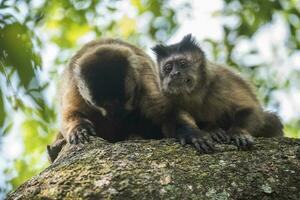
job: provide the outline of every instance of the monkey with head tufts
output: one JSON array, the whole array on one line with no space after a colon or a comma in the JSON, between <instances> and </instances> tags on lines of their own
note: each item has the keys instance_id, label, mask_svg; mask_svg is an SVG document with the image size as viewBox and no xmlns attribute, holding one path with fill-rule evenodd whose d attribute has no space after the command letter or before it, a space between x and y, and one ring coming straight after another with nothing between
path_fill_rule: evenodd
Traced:
<instances>
[{"instance_id":1,"label":"monkey with head tufts","mask_svg":"<svg viewBox=\"0 0 300 200\"><path fill-rule=\"evenodd\" d=\"M169 124L167 128L173 128L174 132L174 137L178 138L182 144L189 143L193 143L195 147L203 151L208 152L214 150L206 142L210 143L209 137L218 142L225 142L231 140L236 145L241 148L246 148L251 146L254 142L253 137L264 136L264 137L283 136L283 126L278 116L270 112L264 111L249 83L240 76L239 74L227 67L215 64L206 60L204 53L195 38L190 34L183 38L180 42L170 45L166 45L160 44L152 48L157 57L159 68L162 91L169 99L174 109L179 110L179 118L186 118L185 124L177 119L175 124Z\"/></svg>"},{"instance_id":2,"label":"monkey with head tufts","mask_svg":"<svg viewBox=\"0 0 300 200\"><path fill-rule=\"evenodd\" d=\"M160 89L158 71L157 67L150 57L137 47L126 42L116 39L103 39L90 42L80 49L71 59L62 76L60 87L60 97L61 105L62 127L55 142L47 147L48 153L52 162L55 160L62 147L67 143L76 144L88 142L91 136L98 136L108 141L113 142L123 140L129 137L131 133L139 134L145 138L162 138L160 124L167 119L168 108L169 106L168 99L163 96Z\"/></svg>"}]
</instances>

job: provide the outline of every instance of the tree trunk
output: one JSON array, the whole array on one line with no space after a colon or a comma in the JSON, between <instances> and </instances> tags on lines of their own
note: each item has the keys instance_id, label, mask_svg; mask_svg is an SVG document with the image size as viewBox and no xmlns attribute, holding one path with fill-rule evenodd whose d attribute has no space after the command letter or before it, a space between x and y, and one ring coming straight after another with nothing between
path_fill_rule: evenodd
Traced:
<instances>
[{"instance_id":1,"label":"tree trunk","mask_svg":"<svg viewBox=\"0 0 300 200\"><path fill-rule=\"evenodd\" d=\"M88 144L77 146L65 146L59 158L45 170L22 185L14 192L9 195L7 199L123 199L243 199L300 199L300 140L284 138L264 139L257 139L257 143L252 150L244 151L238 151L233 145L217 145L217 152L213 154L200 154L191 146L181 146L173 140L132 140L111 144L99 138Z\"/></svg>"}]
</instances>

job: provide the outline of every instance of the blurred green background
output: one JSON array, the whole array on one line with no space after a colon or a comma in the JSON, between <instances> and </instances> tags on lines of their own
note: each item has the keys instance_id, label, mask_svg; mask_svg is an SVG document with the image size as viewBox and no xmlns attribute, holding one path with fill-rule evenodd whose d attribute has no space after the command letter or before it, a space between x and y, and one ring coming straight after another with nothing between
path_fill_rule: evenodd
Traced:
<instances>
[{"instance_id":1,"label":"blurred green background","mask_svg":"<svg viewBox=\"0 0 300 200\"><path fill-rule=\"evenodd\" d=\"M192 33L197 37L210 60L229 65L236 68L256 86L258 95L266 108L278 112L285 124L285 134L289 137L300 137L300 89L300 0L272 0L268 1L252 0L229 0L195 1L181 0L170 1L154 0L138 0L124 1L102 0L98 1L88 0L0 0L0 199L4 198L6 193L10 191L49 165L46 155L45 148L53 139L59 127L58 101L56 94L58 78L69 59L83 44L93 39L110 36L118 37L138 45L151 54L149 50L156 42L176 42L188 33Z\"/></svg>"}]
</instances>

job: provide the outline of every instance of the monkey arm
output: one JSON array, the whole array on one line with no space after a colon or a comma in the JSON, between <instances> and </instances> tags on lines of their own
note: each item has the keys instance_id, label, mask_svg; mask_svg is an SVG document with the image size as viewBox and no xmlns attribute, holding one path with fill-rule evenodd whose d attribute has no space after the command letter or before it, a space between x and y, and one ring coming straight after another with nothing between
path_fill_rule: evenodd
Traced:
<instances>
[{"instance_id":1,"label":"monkey arm","mask_svg":"<svg viewBox=\"0 0 300 200\"><path fill-rule=\"evenodd\" d=\"M193 116L189 113L185 111L182 110L178 112L177 117L177 122L180 124L190 126L188 127L193 128L197 129L198 127L196 122Z\"/></svg>"},{"instance_id":2,"label":"monkey arm","mask_svg":"<svg viewBox=\"0 0 300 200\"><path fill-rule=\"evenodd\" d=\"M75 83L74 83L72 78L69 78L67 75L63 77L70 79L65 80L66 82L63 88L64 92L61 100L62 118L62 134L66 140L70 143L74 144L83 143L89 140L89 135L96 135L93 123L89 118L89 114L93 111L87 104L79 93Z\"/></svg>"}]
</instances>

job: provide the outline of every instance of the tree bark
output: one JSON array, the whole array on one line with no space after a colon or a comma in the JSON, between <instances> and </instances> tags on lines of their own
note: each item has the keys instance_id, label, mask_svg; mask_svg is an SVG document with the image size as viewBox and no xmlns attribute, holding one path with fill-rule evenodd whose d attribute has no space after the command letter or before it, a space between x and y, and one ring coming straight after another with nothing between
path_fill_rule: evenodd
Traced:
<instances>
[{"instance_id":1,"label":"tree bark","mask_svg":"<svg viewBox=\"0 0 300 200\"><path fill-rule=\"evenodd\" d=\"M232 145L219 145L216 152L212 154L200 154L191 146L181 146L172 139L160 140L130 140L112 144L97 138L88 144L77 146L65 146L58 159L45 170L22 185L15 191L9 195L7 199L123 199L234 199L300 199L300 140L284 138L262 139L258 138L253 149L245 151L238 150Z\"/></svg>"}]
</instances>

